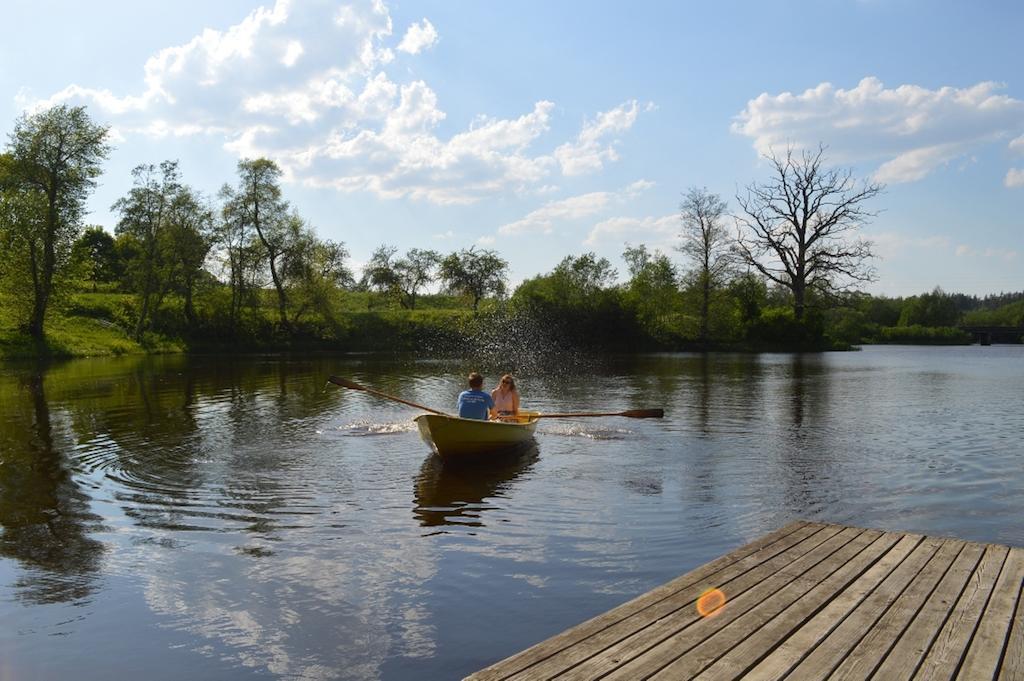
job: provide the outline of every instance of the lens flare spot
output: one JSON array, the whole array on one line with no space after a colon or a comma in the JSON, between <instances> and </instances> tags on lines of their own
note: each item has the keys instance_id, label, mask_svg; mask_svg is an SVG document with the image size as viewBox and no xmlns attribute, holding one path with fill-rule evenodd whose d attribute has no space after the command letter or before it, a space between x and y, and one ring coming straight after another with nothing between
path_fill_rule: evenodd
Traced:
<instances>
[{"instance_id":1,"label":"lens flare spot","mask_svg":"<svg viewBox=\"0 0 1024 681\"><path fill-rule=\"evenodd\" d=\"M726 596L719 588L711 588L704 592L698 599L696 605L696 609L701 617L708 617L716 615L726 603Z\"/></svg>"}]
</instances>

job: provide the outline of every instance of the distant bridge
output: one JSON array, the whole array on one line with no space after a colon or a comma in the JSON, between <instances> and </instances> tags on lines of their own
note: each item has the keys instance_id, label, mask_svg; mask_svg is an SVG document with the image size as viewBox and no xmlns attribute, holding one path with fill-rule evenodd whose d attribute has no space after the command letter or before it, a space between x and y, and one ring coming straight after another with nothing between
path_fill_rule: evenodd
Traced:
<instances>
[{"instance_id":1,"label":"distant bridge","mask_svg":"<svg viewBox=\"0 0 1024 681\"><path fill-rule=\"evenodd\" d=\"M1024 327L965 325L960 328L972 335L972 341L984 345L990 345L994 343L1000 343L1019 344L1024 342Z\"/></svg>"}]
</instances>

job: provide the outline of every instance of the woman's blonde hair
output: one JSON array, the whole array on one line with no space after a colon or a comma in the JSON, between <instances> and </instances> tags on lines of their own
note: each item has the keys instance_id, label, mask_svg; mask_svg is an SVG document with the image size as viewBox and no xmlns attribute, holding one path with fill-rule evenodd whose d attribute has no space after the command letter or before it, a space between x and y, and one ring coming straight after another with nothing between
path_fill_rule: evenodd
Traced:
<instances>
[{"instance_id":1,"label":"woman's blonde hair","mask_svg":"<svg viewBox=\"0 0 1024 681\"><path fill-rule=\"evenodd\" d=\"M516 391L515 378L510 374L505 374L500 378L499 386L507 381L510 387L510 391Z\"/></svg>"}]
</instances>

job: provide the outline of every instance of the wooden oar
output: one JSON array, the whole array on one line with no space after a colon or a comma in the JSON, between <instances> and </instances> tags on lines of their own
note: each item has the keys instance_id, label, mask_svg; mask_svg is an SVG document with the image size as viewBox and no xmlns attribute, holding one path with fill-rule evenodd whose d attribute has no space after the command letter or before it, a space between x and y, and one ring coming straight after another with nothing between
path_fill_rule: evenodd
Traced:
<instances>
[{"instance_id":1,"label":"wooden oar","mask_svg":"<svg viewBox=\"0 0 1024 681\"><path fill-rule=\"evenodd\" d=\"M411 402L395 396L372 389L350 380L333 375L328 377L328 382L346 388L370 393L375 395L435 414L446 416L450 416L449 414L426 406Z\"/></svg>"},{"instance_id":2,"label":"wooden oar","mask_svg":"<svg viewBox=\"0 0 1024 681\"><path fill-rule=\"evenodd\" d=\"M620 416L630 418L662 418L664 415L664 409L639 409L618 412L558 413L553 414L541 413L537 415L537 418L565 418L588 417Z\"/></svg>"}]
</instances>

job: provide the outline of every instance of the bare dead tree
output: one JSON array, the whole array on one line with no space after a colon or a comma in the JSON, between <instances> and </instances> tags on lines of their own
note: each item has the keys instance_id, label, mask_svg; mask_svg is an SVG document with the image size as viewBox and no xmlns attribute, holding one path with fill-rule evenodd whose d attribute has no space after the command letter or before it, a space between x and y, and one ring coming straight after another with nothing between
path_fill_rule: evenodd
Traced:
<instances>
[{"instance_id":1,"label":"bare dead tree","mask_svg":"<svg viewBox=\"0 0 1024 681\"><path fill-rule=\"evenodd\" d=\"M691 187L685 195L680 207L681 230L680 235L681 242L677 249L695 265L691 278L701 293L700 326L700 341L706 344L709 334L709 311L712 294L723 285L735 260L732 244L733 240L724 223L728 205L717 195L704 188Z\"/></svg>"},{"instance_id":2,"label":"bare dead tree","mask_svg":"<svg viewBox=\"0 0 1024 681\"><path fill-rule=\"evenodd\" d=\"M861 282L874 281L875 273L870 261L874 256L871 243L855 235L858 229L877 214L866 209L866 203L884 190L882 185L868 181L857 183L848 169L828 169L823 167L825 147L820 145L817 151L804 151L796 155L791 147L781 158L772 151L764 157L772 167L772 178L764 183L753 183L747 187L745 196L736 196L742 213L736 217L738 227L737 252L748 264L770 280L790 290L794 300L794 313L797 319L803 319L808 291L828 294L852 288Z\"/></svg>"}]
</instances>

